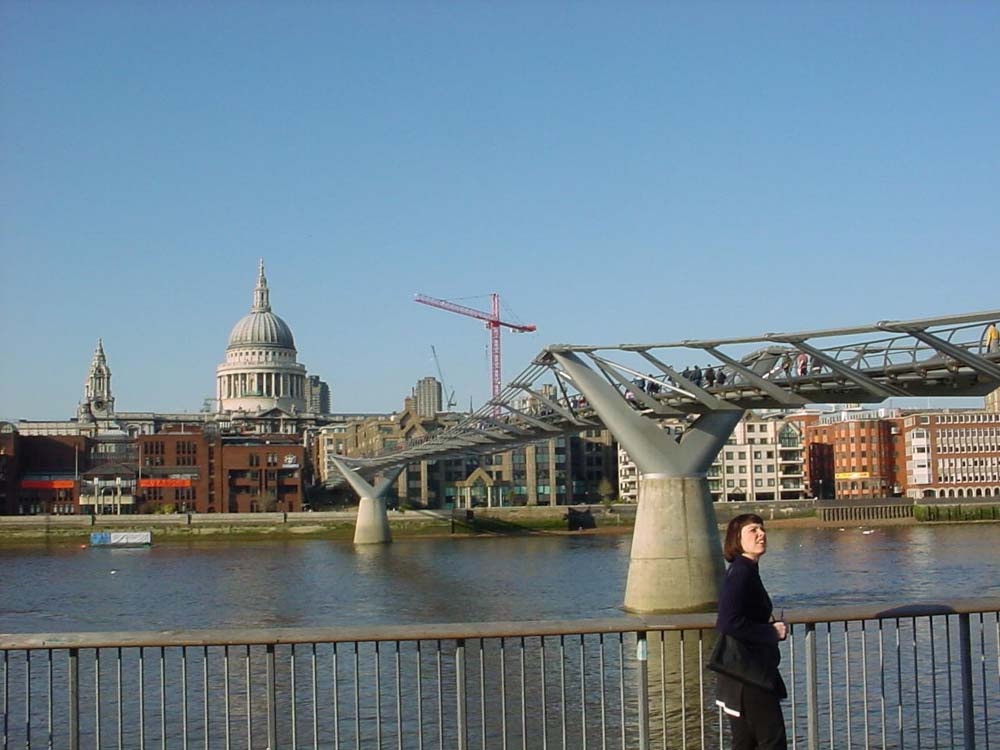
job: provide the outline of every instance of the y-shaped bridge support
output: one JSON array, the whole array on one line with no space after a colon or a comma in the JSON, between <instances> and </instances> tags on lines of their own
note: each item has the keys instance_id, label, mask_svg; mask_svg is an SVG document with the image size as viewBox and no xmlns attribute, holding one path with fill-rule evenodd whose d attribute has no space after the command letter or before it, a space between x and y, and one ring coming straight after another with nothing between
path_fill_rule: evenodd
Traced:
<instances>
[{"instance_id":1,"label":"y-shaped bridge support","mask_svg":"<svg viewBox=\"0 0 1000 750\"><path fill-rule=\"evenodd\" d=\"M647 357L682 389L699 400L707 410L677 438L660 428L655 421L641 415L624 399L618 389L571 352L551 350L551 355L633 460L638 470L638 504L624 604L626 610L638 612L674 612L706 610L715 607L724 566L716 521L706 475L715 458L741 418L744 411L716 397L687 380L660 361ZM633 395L663 416L669 416L672 410L640 392ZM613 380L621 376L595 359L596 364Z\"/></svg>"},{"instance_id":2,"label":"y-shaped bridge support","mask_svg":"<svg viewBox=\"0 0 1000 750\"><path fill-rule=\"evenodd\" d=\"M354 538L354 544L369 544L388 543L392 541L384 497L405 466L398 467L390 471L377 487L370 484L354 470L335 457L330 457L332 462L359 496L360 500Z\"/></svg>"}]
</instances>

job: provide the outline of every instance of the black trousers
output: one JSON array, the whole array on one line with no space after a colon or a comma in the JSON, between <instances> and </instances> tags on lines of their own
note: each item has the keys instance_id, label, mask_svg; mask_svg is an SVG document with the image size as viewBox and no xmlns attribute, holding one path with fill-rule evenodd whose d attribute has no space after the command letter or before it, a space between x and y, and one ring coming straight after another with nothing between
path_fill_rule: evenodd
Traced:
<instances>
[{"instance_id":1,"label":"black trousers","mask_svg":"<svg viewBox=\"0 0 1000 750\"><path fill-rule=\"evenodd\" d=\"M743 685L740 717L729 717L733 740L732 750L786 750L787 744L785 725L779 698L773 694L748 685Z\"/></svg>"}]
</instances>

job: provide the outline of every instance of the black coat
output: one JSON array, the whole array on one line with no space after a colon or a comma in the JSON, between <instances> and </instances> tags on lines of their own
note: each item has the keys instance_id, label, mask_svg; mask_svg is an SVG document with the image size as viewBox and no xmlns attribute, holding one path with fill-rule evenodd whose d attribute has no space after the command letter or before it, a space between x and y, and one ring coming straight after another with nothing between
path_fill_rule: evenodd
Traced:
<instances>
[{"instance_id":1,"label":"black coat","mask_svg":"<svg viewBox=\"0 0 1000 750\"><path fill-rule=\"evenodd\" d=\"M748 643L760 645L773 650L773 663L777 664L780 660L778 649L778 635L770 621L773 609L771 600L761 581L757 563L741 555L736 557L727 569L720 595L716 627L719 632ZM718 680L720 702L734 708L741 705L743 684L734 679L720 674ZM777 695L781 700L788 695L779 673L777 677L778 688Z\"/></svg>"}]
</instances>

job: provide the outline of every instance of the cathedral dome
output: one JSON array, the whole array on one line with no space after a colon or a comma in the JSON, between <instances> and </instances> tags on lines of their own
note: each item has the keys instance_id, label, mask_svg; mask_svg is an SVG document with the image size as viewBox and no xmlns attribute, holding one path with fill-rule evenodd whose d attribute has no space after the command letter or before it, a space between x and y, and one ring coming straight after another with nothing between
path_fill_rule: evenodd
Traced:
<instances>
[{"instance_id":1,"label":"cathedral dome","mask_svg":"<svg viewBox=\"0 0 1000 750\"><path fill-rule=\"evenodd\" d=\"M263 261L261 261L257 285L254 290L254 297L251 312L238 321L231 331L227 349L258 346L278 347L295 350L294 338L290 328L282 319L271 311L267 283L264 273Z\"/></svg>"},{"instance_id":2,"label":"cathedral dome","mask_svg":"<svg viewBox=\"0 0 1000 750\"><path fill-rule=\"evenodd\" d=\"M216 396L219 413L232 413L261 414L276 409L289 414L305 413L313 393L305 366L298 362L293 334L288 324L271 310L267 283L261 259L257 283L253 293L253 302L250 312L239 320L231 330L225 354L225 361L216 367Z\"/></svg>"},{"instance_id":3,"label":"cathedral dome","mask_svg":"<svg viewBox=\"0 0 1000 750\"><path fill-rule=\"evenodd\" d=\"M237 347L263 345L294 349L295 347L293 335L289 327L281 318L270 311L264 312L252 312L237 322L230 333L228 347Z\"/></svg>"}]
</instances>

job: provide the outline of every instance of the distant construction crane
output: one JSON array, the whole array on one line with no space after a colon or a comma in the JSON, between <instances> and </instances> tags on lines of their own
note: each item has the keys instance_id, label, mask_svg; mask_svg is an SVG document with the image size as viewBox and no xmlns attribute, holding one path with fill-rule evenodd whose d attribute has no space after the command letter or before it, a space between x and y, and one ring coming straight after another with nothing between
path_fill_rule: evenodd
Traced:
<instances>
[{"instance_id":1,"label":"distant construction crane","mask_svg":"<svg viewBox=\"0 0 1000 750\"><path fill-rule=\"evenodd\" d=\"M532 324L518 324L505 321L500 318L500 299L498 293L491 293L491 312L485 312L449 301L420 294L415 295L416 302L484 321L487 328L490 332L491 346L491 398L495 400L499 397L502 385L501 349L501 327L506 327L515 332L532 332L536 330L536 326Z\"/></svg>"},{"instance_id":2,"label":"distant construction crane","mask_svg":"<svg viewBox=\"0 0 1000 750\"><path fill-rule=\"evenodd\" d=\"M446 386L442 370L435 347L431 344L431 352L436 367L439 380L442 389L442 393L445 399L445 411L450 412L455 405L455 400L454 398L455 392L453 388L449 394Z\"/></svg>"}]
</instances>

